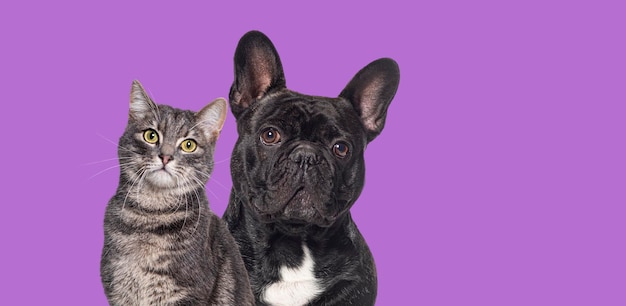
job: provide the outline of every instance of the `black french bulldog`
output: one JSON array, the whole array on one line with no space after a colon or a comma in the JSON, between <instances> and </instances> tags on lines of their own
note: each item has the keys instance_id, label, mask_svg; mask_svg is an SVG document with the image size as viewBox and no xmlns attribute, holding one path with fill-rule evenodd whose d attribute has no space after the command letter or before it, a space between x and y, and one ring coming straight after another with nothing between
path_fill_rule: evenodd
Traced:
<instances>
[{"instance_id":1,"label":"black french bulldog","mask_svg":"<svg viewBox=\"0 0 626 306\"><path fill-rule=\"evenodd\" d=\"M236 119L239 136L231 157L231 171L233 183L229 205L223 217L238 243L247 269L258 305L374 305L377 291L377 279L374 261L367 245L352 219L349 209L357 199L364 185L364 149L383 129L387 110L399 84L399 69L395 61L385 58L374 61L358 72L337 98L304 95L287 89L281 62L276 50L271 41L262 32L252 31L242 36L235 53L235 79L230 92L231 109Z\"/></svg>"}]
</instances>

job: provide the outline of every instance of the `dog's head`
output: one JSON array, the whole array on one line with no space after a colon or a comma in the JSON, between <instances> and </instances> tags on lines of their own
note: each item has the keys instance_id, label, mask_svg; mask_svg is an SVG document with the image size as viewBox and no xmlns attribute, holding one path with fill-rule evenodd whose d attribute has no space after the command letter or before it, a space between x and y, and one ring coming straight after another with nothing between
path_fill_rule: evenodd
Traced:
<instances>
[{"instance_id":1,"label":"dog's head","mask_svg":"<svg viewBox=\"0 0 626 306\"><path fill-rule=\"evenodd\" d=\"M262 222L279 224L293 230L301 230L310 226L328 227L349 210L360 194L364 183L364 149L383 129L388 107L395 94L399 80L399 70L395 61L385 58L374 61L358 72L337 98L333 98L305 95L287 89L281 62L276 50L270 40L261 32L253 31L242 36L235 53L235 79L229 95L232 111L237 121L239 137L231 158L231 170L233 179L234 197L238 197L256 213Z\"/></svg>"}]
</instances>

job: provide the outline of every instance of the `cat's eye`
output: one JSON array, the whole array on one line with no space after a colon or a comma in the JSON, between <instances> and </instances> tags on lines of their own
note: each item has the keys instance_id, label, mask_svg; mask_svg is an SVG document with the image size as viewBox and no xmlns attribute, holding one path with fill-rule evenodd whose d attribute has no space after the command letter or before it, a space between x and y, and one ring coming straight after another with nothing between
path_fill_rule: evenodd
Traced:
<instances>
[{"instance_id":1,"label":"cat's eye","mask_svg":"<svg viewBox=\"0 0 626 306\"><path fill-rule=\"evenodd\" d=\"M155 130L151 129L147 129L149 130L144 131L143 136L144 140L149 143L152 144L154 144L158 142L159 138L158 134Z\"/></svg>"},{"instance_id":2,"label":"cat's eye","mask_svg":"<svg viewBox=\"0 0 626 306\"><path fill-rule=\"evenodd\" d=\"M342 142L337 142L333 147L333 152L337 157L342 158L346 157L348 155L349 149L348 145L346 143Z\"/></svg>"},{"instance_id":3,"label":"cat's eye","mask_svg":"<svg viewBox=\"0 0 626 306\"><path fill-rule=\"evenodd\" d=\"M194 140L190 139L186 139L188 140L184 140L181 144L181 149L185 152L189 153L194 152L197 148L197 144Z\"/></svg>"},{"instance_id":4,"label":"cat's eye","mask_svg":"<svg viewBox=\"0 0 626 306\"><path fill-rule=\"evenodd\" d=\"M266 145L273 145L279 143L281 139L281 135L280 134L276 129L272 128L268 128L264 130L263 131L260 136L261 141Z\"/></svg>"}]
</instances>

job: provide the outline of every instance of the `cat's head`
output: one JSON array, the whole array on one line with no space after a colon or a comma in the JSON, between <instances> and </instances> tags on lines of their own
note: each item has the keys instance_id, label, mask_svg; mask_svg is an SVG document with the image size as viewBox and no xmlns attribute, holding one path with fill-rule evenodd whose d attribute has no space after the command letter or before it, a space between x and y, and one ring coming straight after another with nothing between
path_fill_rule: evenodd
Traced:
<instances>
[{"instance_id":1,"label":"cat's head","mask_svg":"<svg viewBox=\"0 0 626 306\"><path fill-rule=\"evenodd\" d=\"M147 94L138 81L134 81L131 90L129 118L127 127L123 135L120 139L118 152L122 174L126 179L126 183L134 187L151 188L155 191L173 193L185 193L204 186L208 180L214 165L213 155L216 141L223 126L226 115L226 101L222 98L218 98L197 112L183 110L160 104L155 104Z\"/></svg>"}]
</instances>

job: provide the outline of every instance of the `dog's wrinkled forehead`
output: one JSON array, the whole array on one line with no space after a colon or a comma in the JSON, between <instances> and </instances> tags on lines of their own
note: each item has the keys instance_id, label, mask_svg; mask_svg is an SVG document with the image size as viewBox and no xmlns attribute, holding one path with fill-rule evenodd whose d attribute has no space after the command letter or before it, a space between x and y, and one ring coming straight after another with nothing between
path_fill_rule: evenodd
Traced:
<instances>
[{"instance_id":1,"label":"dog's wrinkled forehead","mask_svg":"<svg viewBox=\"0 0 626 306\"><path fill-rule=\"evenodd\" d=\"M297 135L301 138L313 138L320 137L328 140L342 138L365 139L365 135L361 121L351 104L342 98L330 98L304 95L292 93L277 95L269 95L258 103L250 121L254 123L253 130L261 130L268 127L280 128L285 133L289 133L293 136Z\"/></svg>"}]
</instances>

